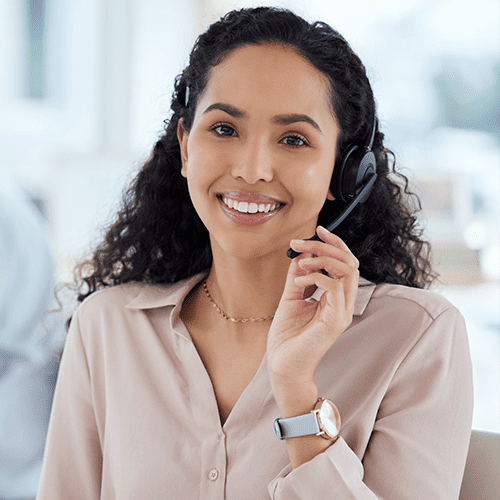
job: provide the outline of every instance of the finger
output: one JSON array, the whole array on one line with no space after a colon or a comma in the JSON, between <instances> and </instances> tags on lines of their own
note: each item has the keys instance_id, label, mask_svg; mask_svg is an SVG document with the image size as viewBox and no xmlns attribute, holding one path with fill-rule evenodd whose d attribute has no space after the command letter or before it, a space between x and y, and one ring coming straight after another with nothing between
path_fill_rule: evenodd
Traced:
<instances>
[{"instance_id":1,"label":"finger","mask_svg":"<svg viewBox=\"0 0 500 500\"><path fill-rule=\"evenodd\" d=\"M299 276L294 280L298 286L306 287L314 284L318 287L331 292L335 297L340 292L342 295L345 306L345 310L352 315L354 310L354 306L358 290L359 272L357 269L350 269L347 275L341 276L337 276L333 273L329 272L330 276L326 276L317 272L309 272L307 275Z\"/></svg>"},{"instance_id":2,"label":"finger","mask_svg":"<svg viewBox=\"0 0 500 500\"><path fill-rule=\"evenodd\" d=\"M336 258L354 267L359 267L359 262L342 240L335 235L329 233L327 238L325 234L325 241L303 240L292 240L291 245L292 249L300 253L309 253L320 256L328 256Z\"/></svg>"},{"instance_id":3,"label":"finger","mask_svg":"<svg viewBox=\"0 0 500 500\"><path fill-rule=\"evenodd\" d=\"M320 224L317 228L316 232L319 237L323 241L350 253L351 253L349 248L343 240L335 234L330 232Z\"/></svg>"},{"instance_id":4,"label":"finger","mask_svg":"<svg viewBox=\"0 0 500 500\"><path fill-rule=\"evenodd\" d=\"M343 256L347 255L348 259L348 263L354 267L359 268L359 261L352 253L350 249L343 240L336 235L330 232L322 226L318 226L317 233L321 240L335 248L337 248L341 251Z\"/></svg>"},{"instance_id":5,"label":"finger","mask_svg":"<svg viewBox=\"0 0 500 500\"><path fill-rule=\"evenodd\" d=\"M354 308L358 291L359 276L359 272L357 272L357 275L347 282L344 287L345 298L346 302L347 310L352 317L354 312Z\"/></svg>"},{"instance_id":6,"label":"finger","mask_svg":"<svg viewBox=\"0 0 500 500\"><path fill-rule=\"evenodd\" d=\"M331 277L346 278L356 275L358 271L357 268L347 264L335 258L327 257L312 257L299 260L299 267L306 272L318 271L325 270Z\"/></svg>"},{"instance_id":7,"label":"finger","mask_svg":"<svg viewBox=\"0 0 500 500\"><path fill-rule=\"evenodd\" d=\"M330 232L322 226L318 226L317 231L318 236L326 243L329 243L334 246L348 253L348 264L354 269L347 274L351 278L344 283L344 290L347 304L351 314L353 313L355 300L357 295L359 279L360 275L359 270L359 261L352 253L349 248L341 238Z\"/></svg>"},{"instance_id":8,"label":"finger","mask_svg":"<svg viewBox=\"0 0 500 500\"><path fill-rule=\"evenodd\" d=\"M327 243L341 250L350 252L349 248L342 239L333 233L330 232L322 226L317 226L316 231L318 237L314 239L300 240L292 240L293 242L308 243L312 245L319 244L320 247L322 241ZM318 245L315 246L318 247Z\"/></svg>"},{"instance_id":9,"label":"finger","mask_svg":"<svg viewBox=\"0 0 500 500\"><path fill-rule=\"evenodd\" d=\"M309 258L311 256L308 254L302 254L292 260L290 264L288 272L282 297L282 300L302 300L304 292L304 287L299 285L295 282L295 279L304 276L308 272L301 268L299 264L301 260Z\"/></svg>"},{"instance_id":10,"label":"finger","mask_svg":"<svg viewBox=\"0 0 500 500\"><path fill-rule=\"evenodd\" d=\"M331 244L320 241L300 240L291 240L290 246L300 254L307 253L318 256L322 255L325 256L333 257L355 266L357 265L357 260L350 251L341 249L333 246Z\"/></svg>"},{"instance_id":11,"label":"finger","mask_svg":"<svg viewBox=\"0 0 500 500\"><path fill-rule=\"evenodd\" d=\"M339 278L332 278L319 273L311 273L306 275L296 277L295 280L298 286L303 287L314 285L330 294L328 301L331 304L341 304L344 309L346 300L343 285Z\"/></svg>"}]
</instances>

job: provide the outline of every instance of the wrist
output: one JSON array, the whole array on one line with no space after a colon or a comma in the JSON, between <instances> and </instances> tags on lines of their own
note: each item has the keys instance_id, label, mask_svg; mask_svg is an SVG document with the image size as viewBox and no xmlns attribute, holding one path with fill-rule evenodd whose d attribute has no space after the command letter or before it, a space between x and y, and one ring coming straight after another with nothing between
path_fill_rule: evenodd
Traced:
<instances>
[{"instance_id":1,"label":"wrist","mask_svg":"<svg viewBox=\"0 0 500 500\"><path fill-rule=\"evenodd\" d=\"M273 391L275 399L280 410L280 414L282 418L290 418L308 413L313 409L315 404L318 399L318 390L315 382L309 383L290 383L282 384L272 383Z\"/></svg>"},{"instance_id":2,"label":"wrist","mask_svg":"<svg viewBox=\"0 0 500 500\"><path fill-rule=\"evenodd\" d=\"M278 417L274 420L273 424L276 436L281 440L285 439L290 440L291 438L310 439L314 436L320 436L332 443L338 439L341 422L340 414L335 404L331 400L319 397L313 409L310 413L290 418L282 418Z\"/></svg>"}]
</instances>

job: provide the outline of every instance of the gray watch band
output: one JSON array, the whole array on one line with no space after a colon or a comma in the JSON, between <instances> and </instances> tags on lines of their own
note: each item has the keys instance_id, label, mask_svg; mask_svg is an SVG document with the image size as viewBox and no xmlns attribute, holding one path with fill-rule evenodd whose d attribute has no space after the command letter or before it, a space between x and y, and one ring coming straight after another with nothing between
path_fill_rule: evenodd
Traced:
<instances>
[{"instance_id":1,"label":"gray watch band","mask_svg":"<svg viewBox=\"0 0 500 500\"><path fill-rule=\"evenodd\" d=\"M276 418L273 423L276 436L281 440L294 437L317 434L321 432L318 423L317 417L315 412L286 419Z\"/></svg>"}]
</instances>

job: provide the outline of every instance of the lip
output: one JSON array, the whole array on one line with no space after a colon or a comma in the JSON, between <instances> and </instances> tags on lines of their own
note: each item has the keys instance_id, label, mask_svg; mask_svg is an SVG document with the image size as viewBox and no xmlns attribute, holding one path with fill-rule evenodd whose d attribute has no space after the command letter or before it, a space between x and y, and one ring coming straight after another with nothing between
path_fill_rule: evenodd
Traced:
<instances>
[{"instance_id":1,"label":"lip","mask_svg":"<svg viewBox=\"0 0 500 500\"><path fill-rule=\"evenodd\" d=\"M224 193L224 196L239 201L246 201L256 203L265 203L267 204L271 203L281 205L272 212L258 212L253 214L240 212L227 206L222 200L220 196L218 196L218 201L223 211L227 217L235 223L247 226L257 226L265 223L277 215L283 207L283 203L279 202L275 199L260 195L248 197L238 197L230 196L228 193Z\"/></svg>"}]
</instances>

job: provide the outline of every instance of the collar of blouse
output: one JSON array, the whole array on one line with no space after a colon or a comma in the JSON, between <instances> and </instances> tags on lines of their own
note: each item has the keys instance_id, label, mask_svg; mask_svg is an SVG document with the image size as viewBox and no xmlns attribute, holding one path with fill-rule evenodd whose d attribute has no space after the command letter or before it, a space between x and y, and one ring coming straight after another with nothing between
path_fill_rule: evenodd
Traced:
<instances>
[{"instance_id":1,"label":"collar of blouse","mask_svg":"<svg viewBox=\"0 0 500 500\"><path fill-rule=\"evenodd\" d=\"M175 306L181 304L190 291L207 276L207 271L174 284L164 285L136 284L131 284L131 286L138 286L138 294L125 306L129 309L150 309L163 307L171 305ZM359 286L354 309L354 316L359 316L363 314L375 290L376 285L360 277L359 282Z\"/></svg>"}]
</instances>

